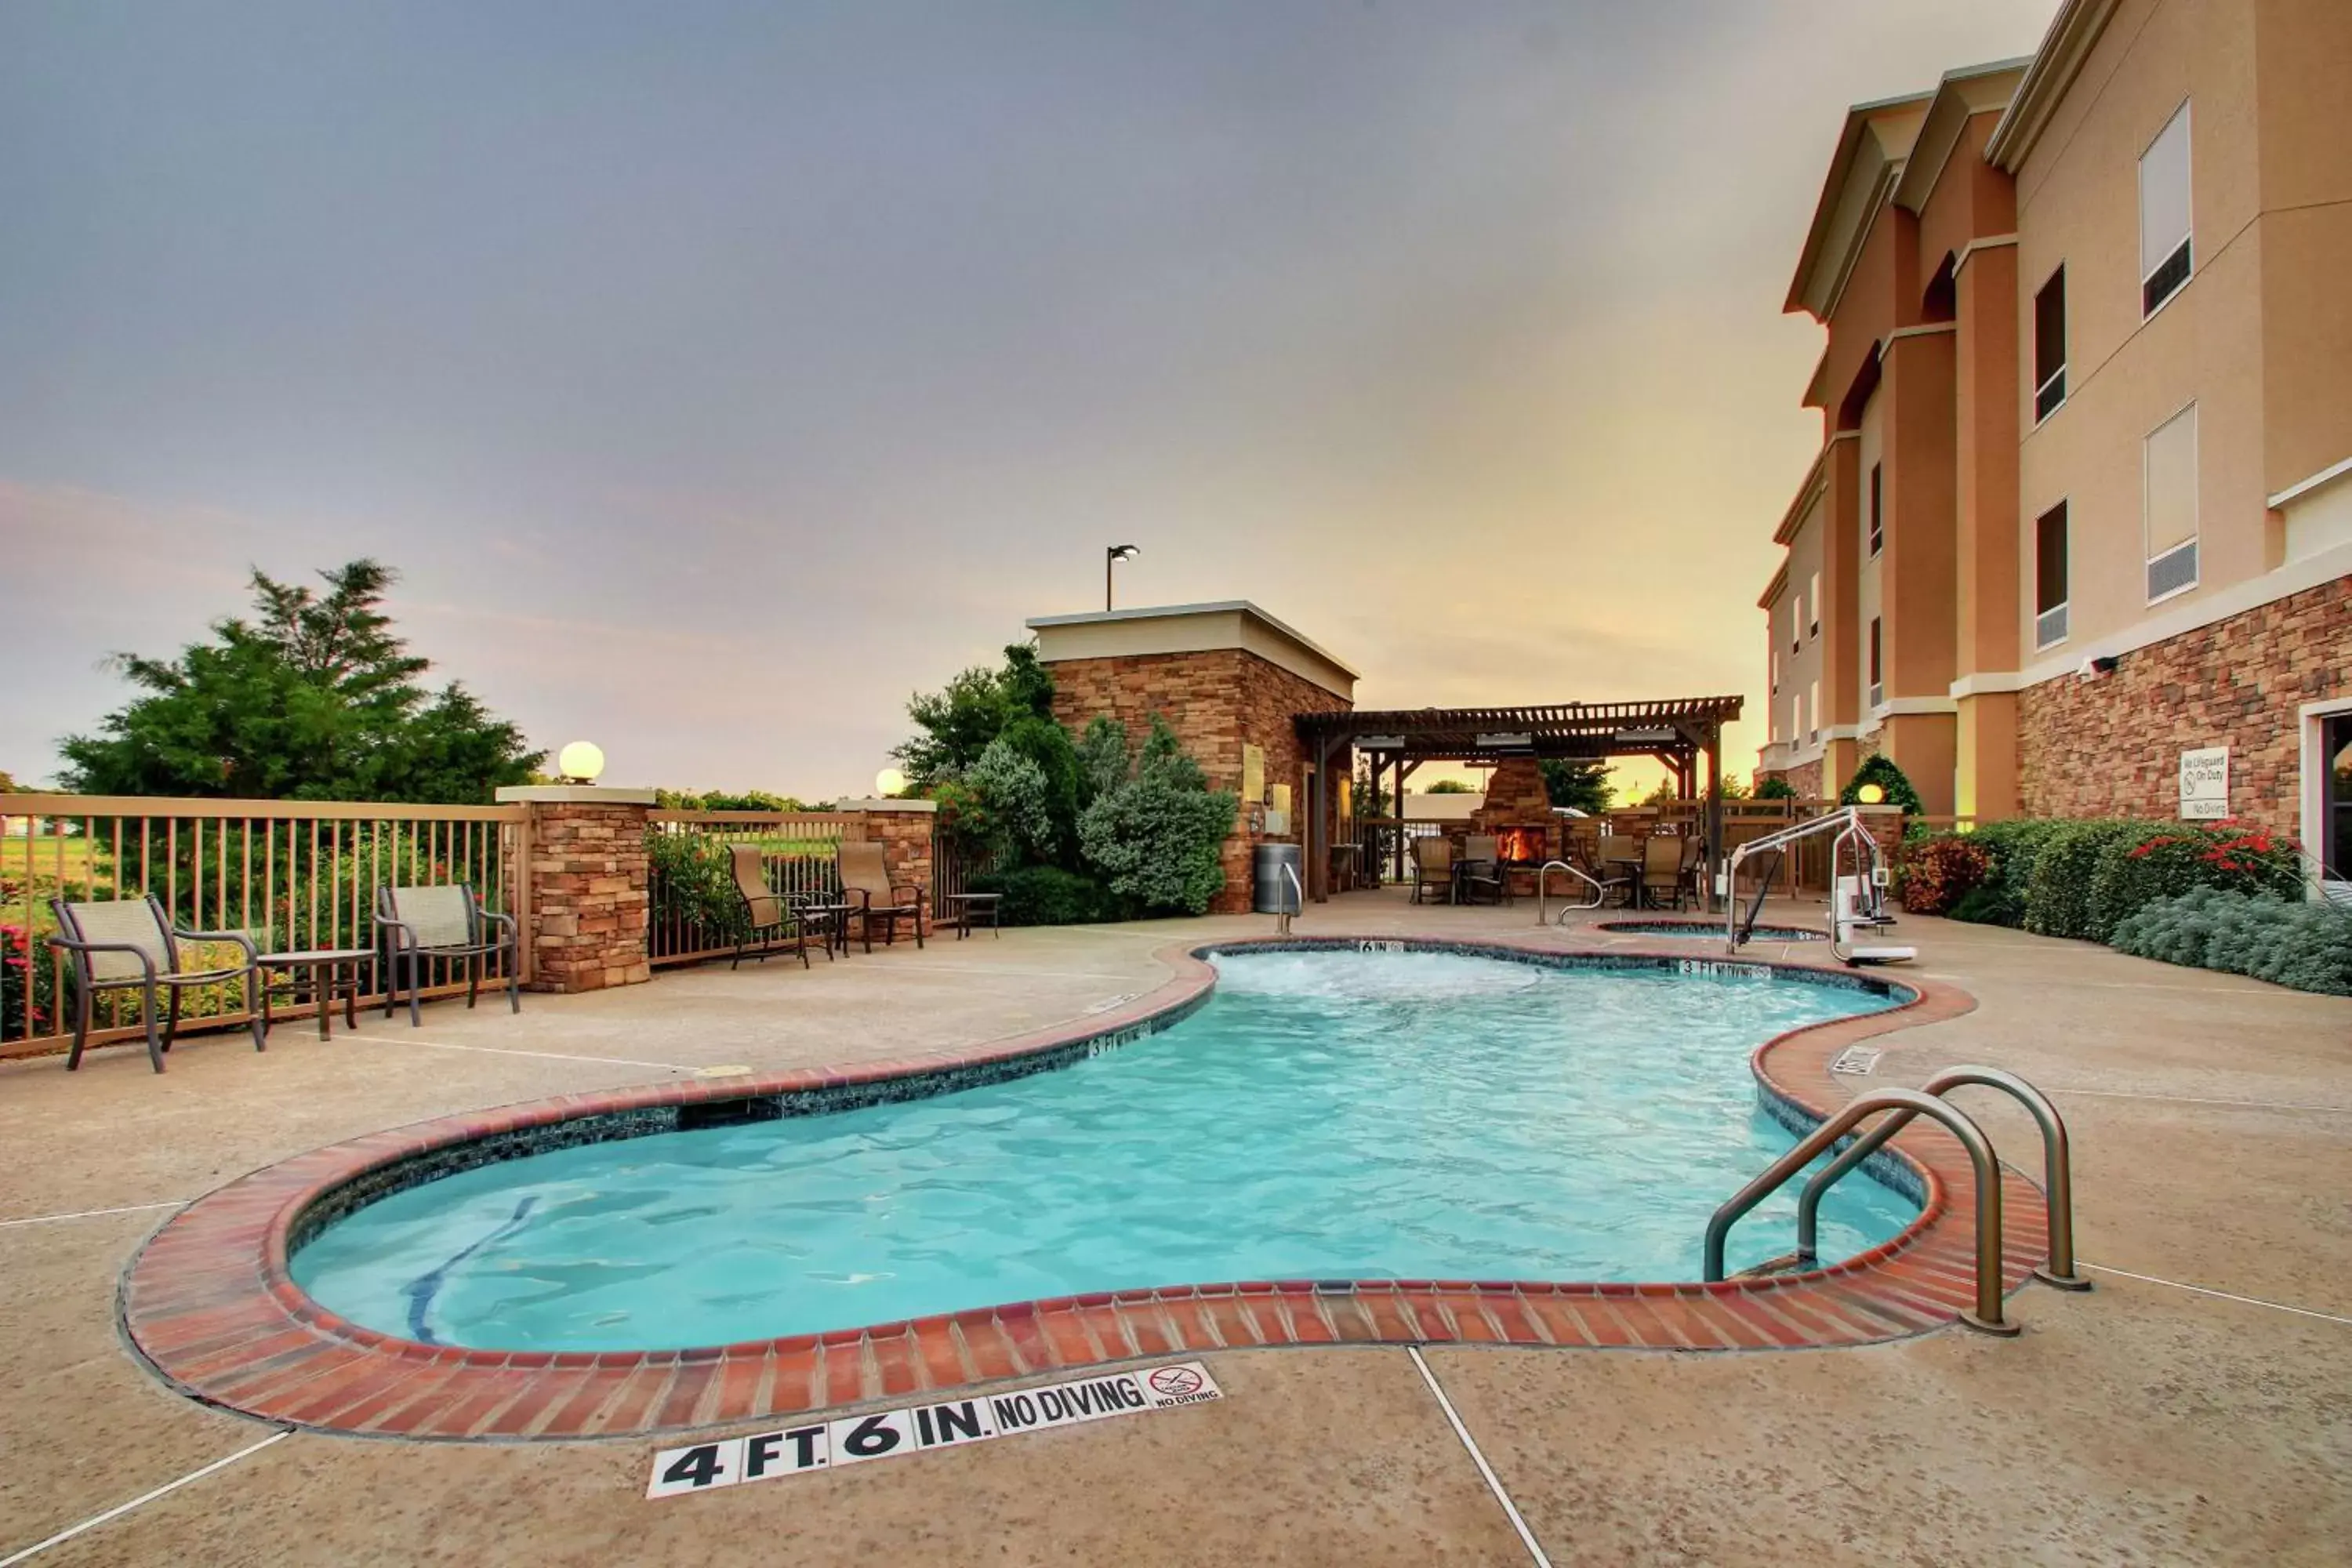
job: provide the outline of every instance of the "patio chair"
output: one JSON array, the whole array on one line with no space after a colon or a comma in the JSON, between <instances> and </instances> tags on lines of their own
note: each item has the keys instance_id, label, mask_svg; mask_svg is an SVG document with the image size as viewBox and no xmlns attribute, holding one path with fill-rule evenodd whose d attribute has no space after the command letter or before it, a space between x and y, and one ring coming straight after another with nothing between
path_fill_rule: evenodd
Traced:
<instances>
[{"instance_id":1,"label":"patio chair","mask_svg":"<svg viewBox=\"0 0 2352 1568\"><path fill-rule=\"evenodd\" d=\"M1645 904L1655 909L1662 898L1669 900L1673 908L1679 910L1684 892L1683 871L1685 838L1655 833L1643 842L1641 892Z\"/></svg>"},{"instance_id":2,"label":"patio chair","mask_svg":"<svg viewBox=\"0 0 2352 1568\"><path fill-rule=\"evenodd\" d=\"M401 990L404 966L412 1026L421 1026L420 996L423 971L426 960L466 960L468 1009L476 1005L485 957L504 955L507 992L512 1012L520 1013L518 933L513 918L483 910L470 884L420 887L381 886L377 890L375 923L386 954L385 1016L390 1018Z\"/></svg>"},{"instance_id":3,"label":"patio chair","mask_svg":"<svg viewBox=\"0 0 2352 1568\"><path fill-rule=\"evenodd\" d=\"M866 951L870 952L873 923L878 919L885 923L886 945L894 945L898 920L905 918L911 921L919 950L923 946L925 892L918 886L892 882L883 845L877 842L842 842L837 847L837 863L843 901L852 907L850 912L858 917Z\"/></svg>"},{"instance_id":4,"label":"patio chair","mask_svg":"<svg viewBox=\"0 0 2352 1568\"><path fill-rule=\"evenodd\" d=\"M53 949L72 954L76 1004L74 1037L68 1061L68 1071L77 1069L85 1047L97 992L140 987L148 1053L154 1072L164 1071L163 1053L171 1049L180 1017L183 992L189 987L239 981L244 984L256 1050L267 1048L255 943L245 931L204 931L176 928L152 893L142 899L84 902L51 900L59 930L47 940ZM185 940L233 943L243 952L242 963L209 970L183 972L178 943ZM169 992L168 1016L159 1037L157 1022L159 987Z\"/></svg>"},{"instance_id":5,"label":"patio chair","mask_svg":"<svg viewBox=\"0 0 2352 1568\"><path fill-rule=\"evenodd\" d=\"M1443 901L1451 902L1454 900L1454 854L1452 842L1440 834L1412 839L1414 888L1412 902L1418 904L1427 901L1426 895L1434 890Z\"/></svg>"},{"instance_id":6,"label":"patio chair","mask_svg":"<svg viewBox=\"0 0 2352 1568\"><path fill-rule=\"evenodd\" d=\"M1490 903L1502 904L1509 901L1507 874L1500 864L1498 837L1492 835L1474 835L1466 837L1459 879L1459 897L1464 903L1476 902L1483 894Z\"/></svg>"},{"instance_id":7,"label":"patio chair","mask_svg":"<svg viewBox=\"0 0 2352 1568\"><path fill-rule=\"evenodd\" d=\"M1623 889L1625 905L1630 907L1639 902L1640 874L1643 868L1643 851L1641 839L1629 835L1610 834L1600 836L1598 853L1603 881Z\"/></svg>"},{"instance_id":8,"label":"patio chair","mask_svg":"<svg viewBox=\"0 0 2352 1568\"><path fill-rule=\"evenodd\" d=\"M743 901L744 924L738 938L731 969L740 967L740 958L750 952L762 963L773 951L796 950L805 968L810 965L806 942L807 924L800 910L768 888L763 858L759 847L746 844L729 847L735 886ZM830 962L833 956L830 942L824 945Z\"/></svg>"}]
</instances>

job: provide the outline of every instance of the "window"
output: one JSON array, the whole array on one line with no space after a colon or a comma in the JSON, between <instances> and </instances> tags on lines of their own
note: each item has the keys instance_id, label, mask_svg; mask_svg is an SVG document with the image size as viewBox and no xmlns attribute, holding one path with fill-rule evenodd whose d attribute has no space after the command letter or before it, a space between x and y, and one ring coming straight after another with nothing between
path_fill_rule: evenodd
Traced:
<instances>
[{"instance_id":1,"label":"window","mask_svg":"<svg viewBox=\"0 0 2352 1568\"><path fill-rule=\"evenodd\" d=\"M2069 632L2068 538L2068 505L2063 500L2038 518L2035 527L2035 647L2039 651L2066 640Z\"/></svg>"},{"instance_id":2,"label":"window","mask_svg":"<svg viewBox=\"0 0 2352 1568\"><path fill-rule=\"evenodd\" d=\"M1811 606L1811 618L1808 624L1808 637L1819 637L1821 624L1821 576L1818 571L1811 574L1808 602Z\"/></svg>"},{"instance_id":3,"label":"window","mask_svg":"<svg viewBox=\"0 0 2352 1568\"><path fill-rule=\"evenodd\" d=\"M1869 704L1874 710L1884 701L1882 617L1874 616L1870 622L1868 639Z\"/></svg>"},{"instance_id":4,"label":"window","mask_svg":"<svg viewBox=\"0 0 2352 1568\"><path fill-rule=\"evenodd\" d=\"M2138 166L2140 246L2144 318L2152 314L2188 281L2192 272L2190 175L2189 109L2185 102L2143 153Z\"/></svg>"},{"instance_id":5,"label":"window","mask_svg":"<svg viewBox=\"0 0 2352 1568\"><path fill-rule=\"evenodd\" d=\"M2063 402L2066 396L2065 277L2063 265L2036 295L2034 309L2033 368L2035 381L2034 418L2037 423L2050 416Z\"/></svg>"},{"instance_id":6,"label":"window","mask_svg":"<svg viewBox=\"0 0 2352 1568\"><path fill-rule=\"evenodd\" d=\"M1882 464L1874 463L1870 471L1868 482L1868 554L1874 558L1880 554L1884 541Z\"/></svg>"},{"instance_id":7,"label":"window","mask_svg":"<svg viewBox=\"0 0 2352 1568\"><path fill-rule=\"evenodd\" d=\"M1769 688L1771 695L1777 696L1780 687L1780 655L1778 650L1777 631L1768 633L1769 638L1768 652L1769 669Z\"/></svg>"},{"instance_id":8,"label":"window","mask_svg":"<svg viewBox=\"0 0 2352 1568\"><path fill-rule=\"evenodd\" d=\"M1801 652L1805 601L1801 593L1792 604L1791 621L1790 652L1792 656Z\"/></svg>"},{"instance_id":9,"label":"window","mask_svg":"<svg viewBox=\"0 0 2352 1568\"><path fill-rule=\"evenodd\" d=\"M2197 408L2193 403L2152 432L2144 443L2144 524L2147 552L2147 597L2151 603L2193 588L2199 582Z\"/></svg>"},{"instance_id":10,"label":"window","mask_svg":"<svg viewBox=\"0 0 2352 1568\"><path fill-rule=\"evenodd\" d=\"M1811 717L1811 725L1807 731L1808 743L1819 741L1821 718L1819 680L1809 682L1806 709Z\"/></svg>"}]
</instances>

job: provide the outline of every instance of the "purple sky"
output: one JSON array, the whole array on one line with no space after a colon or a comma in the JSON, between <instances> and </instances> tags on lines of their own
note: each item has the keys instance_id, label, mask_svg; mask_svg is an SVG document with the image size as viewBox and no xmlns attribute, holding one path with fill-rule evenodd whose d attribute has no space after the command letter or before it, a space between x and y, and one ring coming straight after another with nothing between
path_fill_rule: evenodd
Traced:
<instances>
[{"instance_id":1,"label":"purple sky","mask_svg":"<svg viewBox=\"0 0 2352 1568\"><path fill-rule=\"evenodd\" d=\"M1746 692L1759 721L1763 646L1754 601L1776 559L1769 534L1819 437L1797 399L1822 339L1779 309L1845 103L1927 87L1945 68L2032 51L2053 0L1664 0L1655 5L1294 0L1131 5L153 4L6 0L0 11L0 767L32 784L55 769L54 744L123 700L108 651L170 652L242 604L249 564L286 576L373 553L405 574L394 606L414 645L546 744L597 740L614 781L822 795L864 791L905 729L904 700L1019 636L1026 616L1097 607L1102 545L1138 542L1122 604L1251 597L1361 668L1369 706ZM1730 739L1740 773L1762 734L1754 722Z\"/></svg>"}]
</instances>

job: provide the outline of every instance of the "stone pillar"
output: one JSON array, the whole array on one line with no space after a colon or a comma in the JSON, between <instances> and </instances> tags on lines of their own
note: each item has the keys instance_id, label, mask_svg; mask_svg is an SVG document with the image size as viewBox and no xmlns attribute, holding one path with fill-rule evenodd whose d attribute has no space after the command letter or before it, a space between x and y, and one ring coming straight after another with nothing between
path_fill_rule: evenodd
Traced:
<instances>
[{"instance_id":1,"label":"stone pillar","mask_svg":"<svg viewBox=\"0 0 2352 1568\"><path fill-rule=\"evenodd\" d=\"M651 977L648 956L649 874L645 834L656 797L653 791L573 785L502 787L498 801L526 805L529 851L523 872L521 939L530 949L529 990L568 994L647 982Z\"/></svg>"},{"instance_id":2,"label":"stone pillar","mask_svg":"<svg viewBox=\"0 0 2352 1568\"><path fill-rule=\"evenodd\" d=\"M937 918L929 907L935 895L934 837L939 804L930 800L890 798L845 799L836 809L861 814L865 817L866 840L885 845L885 859L894 884L909 884L923 890L928 917Z\"/></svg>"}]
</instances>

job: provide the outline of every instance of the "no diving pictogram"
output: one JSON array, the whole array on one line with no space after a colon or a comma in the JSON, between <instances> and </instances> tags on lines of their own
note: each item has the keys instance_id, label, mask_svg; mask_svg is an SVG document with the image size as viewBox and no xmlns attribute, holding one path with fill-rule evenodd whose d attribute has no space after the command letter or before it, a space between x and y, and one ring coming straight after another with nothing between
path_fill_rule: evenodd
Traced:
<instances>
[{"instance_id":1,"label":"no diving pictogram","mask_svg":"<svg viewBox=\"0 0 2352 1568\"><path fill-rule=\"evenodd\" d=\"M1149 1375L1148 1382L1152 1390L1160 1394L1177 1396L1191 1394L1200 1391L1203 1382L1202 1375L1189 1366L1177 1365L1157 1369Z\"/></svg>"}]
</instances>

